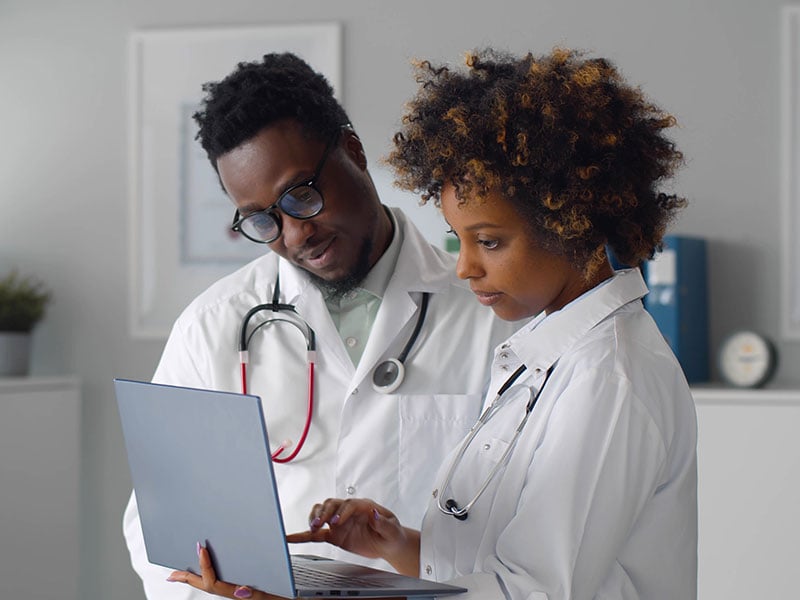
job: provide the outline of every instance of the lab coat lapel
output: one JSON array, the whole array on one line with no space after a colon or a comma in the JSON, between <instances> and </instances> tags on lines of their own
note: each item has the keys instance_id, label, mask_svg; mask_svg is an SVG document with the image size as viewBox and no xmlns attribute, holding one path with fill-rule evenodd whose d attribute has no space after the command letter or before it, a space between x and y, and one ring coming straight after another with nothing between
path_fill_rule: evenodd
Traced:
<instances>
[{"instance_id":1,"label":"lab coat lapel","mask_svg":"<svg viewBox=\"0 0 800 600\"><path fill-rule=\"evenodd\" d=\"M295 304L298 313L316 333L317 359L318 363L324 362L330 363L330 367L326 368L326 372L344 374L347 379L351 378L354 371L354 367L330 315L321 292L318 287L313 284L305 272L284 260L280 260L279 264L281 283L281 293L282 301Z\"/></svg>"},{"instance_id":2,"label":"lab coat lapel","mask_svg":"<svg viewBox=\"0 0 800 600\"><path fill-rule=\"evenodd\" d=\"M406 292L391 292L391 283L382 301L363 353L355 372L354 385L357 385L366 378L369 384L372 371L390 347L399 346L392 355L394 357L402 351L405 340L401 342L396 340L400 333L417 311L417 302ZM416 294L420 299L422 294Z\"/></svg>"},{"instance_id":3,"label":"lab coat lapel","mask_svg":"<svg viewBox=\"0 0 800 600\"><path fill-rule=\"evenodd\" d=\"M400 209L394 208L392 210L399 227L403 230L403 244L392 276L389 282L365 349L355 373L354 386L366 379L370 384L373 369L382 361L389 357L397 357L407 342L413 328L408 321L416 319L423 292L437 293L442 291L449 285L448 270L440 268L442 260L418 230L413 226Z\"/></svg>"}]
</instances>

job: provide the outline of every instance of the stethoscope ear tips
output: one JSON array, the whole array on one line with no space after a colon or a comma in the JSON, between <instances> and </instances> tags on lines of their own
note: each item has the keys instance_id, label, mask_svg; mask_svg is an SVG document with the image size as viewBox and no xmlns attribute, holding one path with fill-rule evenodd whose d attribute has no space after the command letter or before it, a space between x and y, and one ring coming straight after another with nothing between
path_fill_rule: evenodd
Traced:
<instances>
[{"instance_id":1,"label":"stethoscope ear tips","mask_svg":"<svg viewBox=\"0 0 800 600\"><path fill-rule=\"evenodd\" d=\"M405 369L403 363L394 357L386 360L378 365L374 370L372 380L373 389L378 392L388 394L393 392L403 383Z\"/></svg>"}]
</instances>

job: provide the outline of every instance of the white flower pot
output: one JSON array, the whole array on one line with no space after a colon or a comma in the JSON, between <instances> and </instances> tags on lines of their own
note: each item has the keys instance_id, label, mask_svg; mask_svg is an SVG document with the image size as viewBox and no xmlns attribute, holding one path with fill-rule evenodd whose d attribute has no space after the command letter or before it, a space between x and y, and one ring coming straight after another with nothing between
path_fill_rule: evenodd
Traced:
<instances>
[{"instance_id":1,"label":"white flower pot","mask_svg":"<svg viewBox=\"0 0 800 600\"><path fill-rule=\"evenodd\" d=\"M28 374L30 359L30 346L31 334L28 332L12 332L0 331L0 376L24 376Z\"/></svg>"}]
</instances>

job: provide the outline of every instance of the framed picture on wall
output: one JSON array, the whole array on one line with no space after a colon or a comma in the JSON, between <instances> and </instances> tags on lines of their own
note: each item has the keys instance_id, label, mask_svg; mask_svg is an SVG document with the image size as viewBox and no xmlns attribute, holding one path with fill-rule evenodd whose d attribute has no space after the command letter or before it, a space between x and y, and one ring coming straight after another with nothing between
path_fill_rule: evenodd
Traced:
<instances>
[{"instance_id":1,"label":"framed picture on wall","mask_svg":"<svg viewBox=\"0 0 800 600\"><path fill-rule=\"evenodd\" d=\"M223 79L239 62L259 60L266 52L294 52L327 78L341 102L341 29L337 23L324 23L256 27L135 31L129 38L130 100L129 104L131 261L130 266L130 333L136 338L165 339L175 318L188 302L212 282L268 250L263 246L253 244L229 230L234 208L222 190L216 174L196 138L197 128L192 116L197 110L203 95L202 84Z\"/></svg>"}]
</instances>

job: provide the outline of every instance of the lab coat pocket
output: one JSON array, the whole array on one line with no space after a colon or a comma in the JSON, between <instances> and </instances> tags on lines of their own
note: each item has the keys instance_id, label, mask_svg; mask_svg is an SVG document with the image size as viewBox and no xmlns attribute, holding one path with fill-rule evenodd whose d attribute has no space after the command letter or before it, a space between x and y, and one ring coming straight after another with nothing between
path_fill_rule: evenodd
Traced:
<instances>
[{"instance_id":1,"label":"lab coat pocket","mask_svg":"<svg viewBox=\"0 0 800 600\"><path fill-rule=\"evenodd\" d=\"M418 516L420 521L426 498L433 488L435 475L444 458L461 440L477 419L482 398L480 394L462 394L458 395L438 394L430 395L401 396L399 406L400 413L399 476L399 490L401 495L410 506L419 507Z\"/></svg>"}]
</instances>

